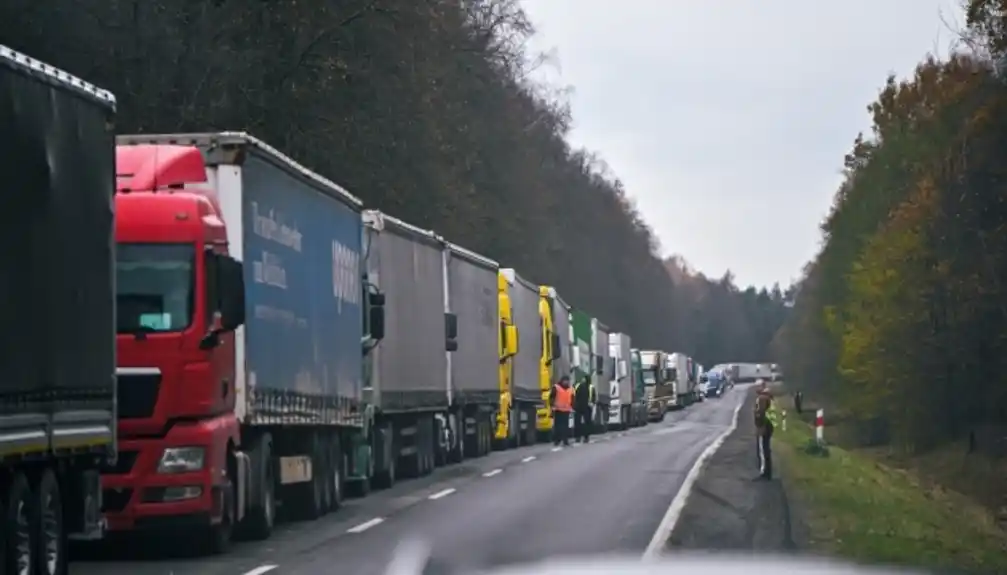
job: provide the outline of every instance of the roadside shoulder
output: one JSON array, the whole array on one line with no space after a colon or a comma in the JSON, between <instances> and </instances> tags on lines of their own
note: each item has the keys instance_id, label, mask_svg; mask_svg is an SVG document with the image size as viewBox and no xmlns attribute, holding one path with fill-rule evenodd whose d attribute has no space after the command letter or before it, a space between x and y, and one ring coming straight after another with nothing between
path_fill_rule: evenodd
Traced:
<instances>
[{"instance_id":1,"label":"roadside shoulder","mask_svg":"<svg viewBox=\"0 0 1007 575\"><path fill-rule=\"evenodd\" d=\"M679 521L665 546L665 550L741 550L778 553L796 550L792 510L785 491L785 484L777 479L767 482L754 480L758 472L754 423L751 416L754 398L752 390L746 390L747 395L740 412L737 427L726 439L718 451L711 456L692 490Z\"/></svg>"}]
</instances>

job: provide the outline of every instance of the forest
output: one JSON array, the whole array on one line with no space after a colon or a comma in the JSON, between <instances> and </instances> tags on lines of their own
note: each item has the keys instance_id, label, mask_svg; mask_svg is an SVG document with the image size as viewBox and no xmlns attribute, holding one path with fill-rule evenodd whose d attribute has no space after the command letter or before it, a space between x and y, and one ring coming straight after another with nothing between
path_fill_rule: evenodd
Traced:
<instances>
[{"instance_id":1,"label":"forest","mask_svg":"<svg viewBox=\"0 0 1007 575\"><path fill-rule=\"evenodd\" d=\"M310 0L275 2L256 0L95 0L83 3L53 0L6 0L0 4L0 42L113 91L119 99L118 133L246 130L352 191L364 202L513 267L535 283L555 285L568 302L595 315L613 329L632 334L635 345L687 352L702 362L762 360L785 312L781 290L738 289L729 273L716 282L683 271L675 260L662 261L656 238L621 183L590 150L573 149L565 140L572 118L561 88L537 84L527 78L544 59L524 48L534 29L517 0Z\"/></svg>"},{"instance_id":2,"label":"forest","mask_svg":"<svg viewBox=\"0 0 1007 575\"><path fill-rule=\"evenodd\" d=\"M910 458L956 445L967 453L984 454L1001 461L1007 454L1007 241L1007 72L1007 1L973 0L967 3L967 21L956 49L947 58L926 57L908 79L889 77L868 109L874 122L870 133L858 135L843 162L845 177L822 224L823 246L796 287L794 307L770 346L791 381L831 405L850 430L847 440L861 446L880 446ZM1000 503L1007 511L1007 493L999 474Z\"/></svg>"}]
</instances>

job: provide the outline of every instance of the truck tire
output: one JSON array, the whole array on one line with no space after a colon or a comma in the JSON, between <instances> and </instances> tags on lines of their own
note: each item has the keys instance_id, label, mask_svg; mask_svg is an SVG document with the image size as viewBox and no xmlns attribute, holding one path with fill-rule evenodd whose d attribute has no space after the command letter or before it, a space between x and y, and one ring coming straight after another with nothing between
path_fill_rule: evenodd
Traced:
<instances>
[{"instance_id":1,"label":"truck tire","mask_svg":"<svg viewBox=\"0 0 1007 575\"><path fill-rule=\"evenodd\" d=\"M294 513L298 519L312 521L321 517L326 511L324 496L328 479L328 471L326 463L327 458L324 446L319 434L313 433L310 437L311 479L307 482L296 484L291 488L294 500Z\"/></svg>"},{"instance_id":2,"label":"truck tire","mask_svg":"<svg viewBox=\"0 0 1007 575\"><path fill-rule=\"evenodd\" d=\"M434 471L437 466L437 455L439 448L439 438L437 434L438 428L435 418L431 416L427 418L424 425L426 438L425 462L424 466L423 475L428 475Z\"/></svg>"},{"instance_id":3,"label":"truck tire","mask_svg":"<svg viewBox=\"0 0 1007 575\"><path fill-rule=\"evenodd\" d=\"M37 531L32 524L34 503L27 477L21 472L16 472L8 485L5 500L5 520L2 532L4 540L3 573L20 573L25 566L29 566L30 572L34 571L33 567L37 564Z\"/></svg>"},{"instance_id":4,"label":"truck tire","mask_svg":"<svg viewBox=\"0 0 1007 575\"><path fill-rule=\"evenodd\" d=\"M393 487L398 478L398 448L394 433L395 433L394 427L390 424L381 429L375 429L375 436L376 443L381 443L380 448L376 448L372 454L372 458L380 455L386 459L385 466L381 471L374 474L372 483L376 487L386 489Z\"/></svg>"},{"instance_id":5,"label":"truck tire","mask_svg":"<svg viewBox=\"0 0 1007 575\"><path fill-rule=\"evenodd\" d=\"M251 492L257 496L257 501L249 505L249 509L242 526L242 535L252 540L263 540L270 537L274 527L276 514L275 479L275 472L272 453L272 435L265 433L259 437L249 454L251 466L251 482L259 487Z\"/></svg>"},{"instance_id":6,"label":"truck tire","mask_svg":"<svg viewBox=\"0 0 1007 575\"><path fill-rule=\"evenodd\" d=\"M66 575L68 567L67 544L64 521L63 508L59 486L55 473L50 469L45 469L39 480L34 508L36 515L34 523L39 529L36 554L36 573L43 575Z\"/></svg>"},{"instance_id":7,"label":"truck tire","mask_svg":"<svg viewBox=\"0 0 1007 575\"><path fill-rule=\"evenodd\" d=\"M450 418L451 426L451 441L447 457L448 463L460 463L465 459L464 438L464 415L460 413Z\"/></svg>"},{"instance_id":8,"label":"truck tire","mask_svg":"<svg viewBox=\"0 0 1007 575\"><path fill-rule=\"evenodd\" d=\"M326 445L326 484L324 501L326 511L337 511L342 505L344 493L346 461L338 434L331 434Z\"/></svg>"},{"instance_id":9,"label":"truck tire","mask_svg":"<svg viewBox=\"0 0 1007 575\"><path fill-rule=\"evenodd\" d=\"M229 453L228 467L224 485L220 487L223 509L220 523L209 527L209 536L200 542L205 546L206 553L213 555L217 555L225 553L230 549L233 542L234 521L236 516L235 511L235 503L236 499L234 485L234 474L236 470Z\"/></svg>"},{"instance_id":10,"label":"truck tire","mask_svg":"<svg viewBox=\"0 0 1007 575\"><path fill-rule=\"evenodd\" d=\"M530 446L536 444L538 439L537 420L537 412L535 408L528 409L528 418L527 416L528 425L525 431L524 444Z\"/></svg>"}]
</instances>

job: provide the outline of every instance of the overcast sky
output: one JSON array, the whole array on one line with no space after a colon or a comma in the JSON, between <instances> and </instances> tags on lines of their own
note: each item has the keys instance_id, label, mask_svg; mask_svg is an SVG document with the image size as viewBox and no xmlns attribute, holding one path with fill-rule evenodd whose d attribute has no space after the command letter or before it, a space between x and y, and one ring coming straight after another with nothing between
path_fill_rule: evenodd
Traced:
<instances>
[{"instance_id":1,"label":"overcast sky","mask_svg":"<svg viewBox=\"0 0 1007 575\"><path fill-rule=\"evenodd\" d=\"M554 85L572 87L573 143L597 151L621 180L661 242L664 255L681 254L698 270L717 278L730 268L741 285L784 285L797 278L803 265L819 250L819 225L831 205L842 161L857 132L871 126L865 107L874 100L889 71L906 77L928 51L945 54L954 37L945 22L957 28L964 20L955 0L521 0L539 32L528 48L540 52L555 51L557 65L540 68L535 75Z\"/></svg>"}]
</instances>

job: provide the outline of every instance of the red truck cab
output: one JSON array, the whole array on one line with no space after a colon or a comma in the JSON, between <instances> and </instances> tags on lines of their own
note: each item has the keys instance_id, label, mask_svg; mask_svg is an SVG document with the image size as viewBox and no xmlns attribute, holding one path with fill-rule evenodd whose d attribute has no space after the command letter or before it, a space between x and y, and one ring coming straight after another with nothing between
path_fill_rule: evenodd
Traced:
<instances>
[{"instance_id":1,"label":"red truck cab","mask_svg":"<svg viewBox=\"0 0 1007 575\"><path fill-rule=\"evenodd\" d=\"M182 528L215 546L227 545L235 520L236 464L233 453L240 447L239 423L235 415L234 330L245 320L241 265L228 255L226 228L214 190L209 187L205 163L199 148L188 146L128 144L116 146L117 186L115 200L117 256L116 277L119 456L116 466L102 474L103 508L110 532L162 528Z\"/></svg>"}]
</instances>

